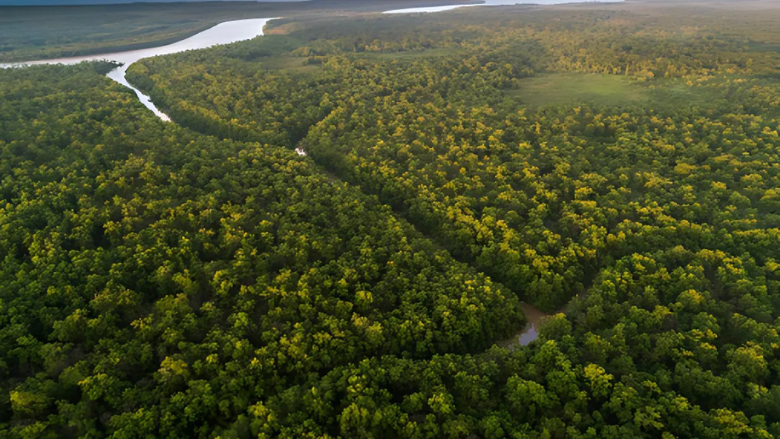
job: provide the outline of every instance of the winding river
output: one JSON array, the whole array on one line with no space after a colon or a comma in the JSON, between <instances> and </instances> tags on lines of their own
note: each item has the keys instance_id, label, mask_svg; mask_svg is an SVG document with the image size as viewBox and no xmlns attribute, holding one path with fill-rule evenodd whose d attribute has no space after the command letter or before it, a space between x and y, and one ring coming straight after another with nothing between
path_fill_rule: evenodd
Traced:
<instances>
[{"instance_id":1,"label":"winding river","mask_svg":"<svg viewBox=\"0 0 780 439\"><path fill-rule=\"evenodd\" d=\"M171 119L156 107L149 97L133 86L126 80L126 70L134 63L142 59L155 56L167 55L190 50L195 50L247 40L264 35L263 29L268 22L277 18L261 18L229 21L218 24L211 28L178 42L159 47L104 54L51 59L7 64L0 64L0 68L26 67L31 65L54 64L72 65L87 61L112 61L121 65L106 74L109 78L134 91L140 102L165 122ZM472 6L491 6L525 4L551 5L569 3L598 2L620 2L625 0L487 0L479 4L453 5L400 9L383 12L389 14L437 12ZM304 150L296 149L297 154L305 155Z\"/></svg>"},{"instance_id":2,"label":"winding river","mask_svg":"<svg viewBox=\"0 0 780 439\"><path fill-rule=\"evenodd\" d=\"M152 48L96 55L51 59L9 64L0 64L0 68L10 68L46 64L62 64L71 65L86 61L112 61L121 65L108 73L108 77L135 92L140 102L166 122L171 119L156 107L149 97L128 82L125 75L129 66L142 59L155 56L166 55L247 40L263 35L264 26L273 18L261 18L230 21L224 22L186 39L169 45ZM487 0L481 4L440 6L436 7L399 9L383 12L389 14L433 12L444 11L464 7L524 4L539 4L544 5L607 1L618 2L622 0ZM521 304L529 323L512 337L497 344L507 347L529 344L538 337L538 327L547 315L528 304ZM295 150L300 155L307 155L300 147Z\"/></svg>"},{"instance_id":3,"label":"winding river","mask_svg":"<svg viewBox=\"0 0 780 439\"><path fill-rule=\"evenodd\" d=\"M249 19L224 22L188 38L169 45L151 48L105 54L52 59L10 64L0 64L1 68L18 67L46 64L58 64L71 65L86 61L112 61L122 65L109 72L107 76L122 85L133 90L142 104L148 108L164 121L170 121L169 117L160 111L154 104L149 97L133 86L126 79L126 72L130 65L142 59L155 56L172 54L192 50L201 49L251 39L263 35L263 29L267 22L275 18L264 18L260 19Z\"/></svg>"}]
</instances>

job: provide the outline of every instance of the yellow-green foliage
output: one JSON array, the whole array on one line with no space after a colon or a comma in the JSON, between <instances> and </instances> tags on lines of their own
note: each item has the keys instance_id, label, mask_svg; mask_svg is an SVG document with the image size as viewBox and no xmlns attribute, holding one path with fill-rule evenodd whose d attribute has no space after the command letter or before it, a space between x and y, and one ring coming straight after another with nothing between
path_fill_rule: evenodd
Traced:
<instances>
[{"instance_id":1,"label":"yellow-green foliage","mask_svg":"<svg viewBox=\"0 0 780 439\"><path fill-rule=\"evenodd\" d=\"M360 438L771 438L780 434L780 149L775 10L749 11L754 2L725 13L708 5L631 4L585 5L545 9L527 6L402 17L305 18L278 27L289 35L143 61L131 67L129 77L173 118L172 125L153 119L128 93L87 66L38 68L0 73L0 388L0 430L13 437ZM520 299L550 312L530 347L491 346L523 327Z\"/></svg>"}]
</instances>

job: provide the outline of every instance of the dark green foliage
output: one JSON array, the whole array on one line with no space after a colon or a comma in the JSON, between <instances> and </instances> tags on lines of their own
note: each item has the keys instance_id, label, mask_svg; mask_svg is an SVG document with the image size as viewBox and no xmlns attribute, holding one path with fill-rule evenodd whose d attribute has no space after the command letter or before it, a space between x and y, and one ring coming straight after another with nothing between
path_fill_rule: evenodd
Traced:
<instances>
[{"instance_id":1,"label":"dark green foliage","mask_svg":"<svg viewBox=\"0 0 780 439\"><path fill-rule=\"evenodd\" d=\"M724 19L706 9L642 9L594 6L571 11L523 7L428 16L284 21L276 29L289 35L142 61L127 76L174 118L175 125L155 121L127 92L98 75L105 66L50 67L0 72L0 429L10 437L333 438L771 438L780 434L780 187L777 55L768 49L780 18L773 10L757 16L736 12L726 21L732 32L717 32ZM663 106L640 100L620 107L585 101L551 105L526 104L521 81L542 73L619 75ZM553 312L530 347L492 346L524 325L519 299Z\"/></svg>"},{"instance_id":2,"label":"dark green foliage","mask_svg":"<svg viewBox=\"0 0 780 439\"><path fill-rule=\"evenodd\" d=\"M131 427L169 438L197 431L201 436L244 412L247 406L334 367L379 354L423 359L435 353L480 351L523 324L516 298L432 245L383 206L346 185L330 181L292 151L268 145L214 140L155 120L131 100L133 95L83 66L75 68L50 67L3 72L2 93L3 136L2 185L0 314L3 388L10 390L10 410L3 409L2 418L21 435L47 424L46 430L61 437L111 430L128 434ZM149 415L148 424L123 421ZM46 87L28 88L31 80L48 83Z\"/></svg>"}]
</instances>

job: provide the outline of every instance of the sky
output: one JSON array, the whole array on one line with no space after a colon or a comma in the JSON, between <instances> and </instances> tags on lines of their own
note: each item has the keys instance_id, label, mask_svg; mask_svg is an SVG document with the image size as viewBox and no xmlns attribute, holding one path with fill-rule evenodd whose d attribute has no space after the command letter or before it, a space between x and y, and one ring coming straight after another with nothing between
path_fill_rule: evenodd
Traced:
<instances>
[{"instance_id":1,"label":"sky","mask_svg":"<svg viewBox=\"0 0 780 439\"><path fill-rule=\"evenodd\" d=\"M120 4L135 3L141 1L151 3L157 3L183 1L216 1L214 0L0 0L0 6L21 6L44 5L84 5L107 4ZM265 2L303 1L301 0L261 0ZM234 1L258 1L256 0L231 0Z\"/></svg>"}]
</instances>

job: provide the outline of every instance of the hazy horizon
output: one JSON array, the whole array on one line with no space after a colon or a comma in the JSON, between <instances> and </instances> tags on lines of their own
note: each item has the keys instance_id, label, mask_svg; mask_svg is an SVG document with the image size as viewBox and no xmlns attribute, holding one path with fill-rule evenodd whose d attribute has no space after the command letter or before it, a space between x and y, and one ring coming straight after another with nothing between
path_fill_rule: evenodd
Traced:
<instances>
[{"instance_id":1,"label":"hazy horizon","mask_svg":"<svg viewBox=\"0 0 780 439\"><path fill-rule=\"evenodd\" d=\"M0 6L41 6L96 5L124 4L139 3L173 3L196 2L235 1L266 3L275 2L295 2L312 1L310 0L218 0L0 0Z\"/></svg>"}]
</instances>

